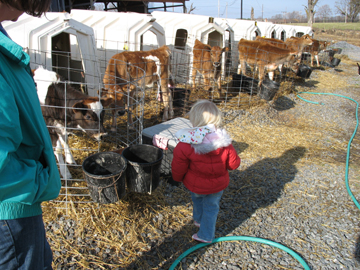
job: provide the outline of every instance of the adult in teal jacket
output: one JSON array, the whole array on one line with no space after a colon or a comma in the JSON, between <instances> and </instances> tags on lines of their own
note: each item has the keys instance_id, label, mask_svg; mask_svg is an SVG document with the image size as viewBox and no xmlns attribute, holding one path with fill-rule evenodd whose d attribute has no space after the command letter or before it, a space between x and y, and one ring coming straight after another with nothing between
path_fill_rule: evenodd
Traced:
<instances>
[{"instance_id":1,"label":"adult in teal jacket","mask_svg":"<svg viewBox=\"0 0 360 270\"><path fill-rule=\"evenodd\" d=\"M13 42L7 35L4 29L0 26L0 269L51 269L52 259L52 253L46 237L41 208L41 202L54 199L58 196L61 186L60 178L52 147L51 141L41 110L34 81L29 64L31 58L23 51L22 47ZM0 0L0 23L6 20L16 21L21 14L25 12L34 16L40 16L49 9L51 0Z\"/></svg>"}]
</instances>

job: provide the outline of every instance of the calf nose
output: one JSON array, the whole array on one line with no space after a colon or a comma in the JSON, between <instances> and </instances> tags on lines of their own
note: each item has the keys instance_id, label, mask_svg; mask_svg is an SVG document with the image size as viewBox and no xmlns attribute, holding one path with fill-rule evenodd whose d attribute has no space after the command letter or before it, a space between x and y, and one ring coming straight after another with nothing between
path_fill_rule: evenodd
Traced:
<instances>
[{"instance_id":1,"label":"calf nose","mask_svg":"<svg viewBox=\"0 0 360 270\"><path fill-rule=\"evenodd\" d=\"M119 111L117 112L118 116L123 116L124 115L126 111L124 110Z\"/></svg>"},{"instance_id":2,"label":"calf nose","mask_svg":"<svg viewBox=\"0 0 360 270\"><path fill-rule=\"evenodd\" d=\"M105 137L109 134L105 132L103 133L99 133L94 135L94 138L98 141L100 141L104 139L104 137Z\"/></svg>"},{"instance_id":3,"label":"calf nose","mask_svg":"<svg viewBox=\"0 0 360 270\"><path fill-rule=\"evenodd\" d=\"M216 67L217 67L221 64L219 62L215 62L212 64Z\"/></svg>"}]
</instances>

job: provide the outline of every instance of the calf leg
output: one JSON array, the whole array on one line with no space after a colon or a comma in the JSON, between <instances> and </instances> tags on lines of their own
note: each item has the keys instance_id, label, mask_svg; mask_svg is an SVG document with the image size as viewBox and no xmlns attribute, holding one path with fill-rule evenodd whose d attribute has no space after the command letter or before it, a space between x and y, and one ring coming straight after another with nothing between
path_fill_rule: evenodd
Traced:
<instances>
[{"instance_id":1,"label":"calf leg","mask_svg":"<svg viewBox=\"0 0 360 270\"><path fill-rule=\"evenodd\" d=\"M314 55L312 53L311 55L311 67L315 66L313 64L314 59Z\"/></svg>"},{"instance_id":2,"label":"calf leg","mask_svg":"<svg viewBox=\"0 0 360 270\"><path fill-rule=\"evenodd\" d=\"M221 75L219 75L217 81L218 88L219 98L221 98L221 85L222 87L221 82Z\"/></svg>"},{"instance_id":3,"label":"calf leg","mask_svg":"<svg viewBox=\"0 0 360 270\"><path fill-rule=\"evenodd\" d=\"M241 64L238 65L237 74L241 74Z\"/></svg>"},{"instance_id":4,"label":"calf leg","mask_svg":"<svg viewBox=\"0 0 360 270\"><path fill-rule=\"evenodd\" d=\"M54 152L56 158L58 162L61 176L66 179L72 179L72 176L64 160L62 153L63 148L62 147L60 137L59 138L56 142L56 144Z\"/></svg>"},{"instance_id":5,"label":"calf leg","mask_svg":"<svg viewBox=\"0 0 360 270\"><path fill-rule=\"evenodd\" d=\"M264 66L260 66L259 64L259 84L258 82L259 91L260 93L261 86L263 82L265 75L265 68Z\"/></svg>"},{"instance_id":6,"label":"calf leg","mask_svg":"<svg viewBox=\"0 0 360 270\"><path fill-rule=\"evenodd\" d=\"M174 114L173 107L172 97L168 84L167 80L161 80L161 89L163 97L164 110L163 117L163 121L166 121L170 118L168 117L173 118Z\"/></svg>"},{"instance_id":7,"label":"calf leg","mask_svg":"<svg viewBox=\"0 0 360 270\"><path fill-rule=\"evenodd\" d=\"M315 58L317 63L317 67L321 66L320 65L319 62L319 58L317 53L315 56Z\"/></svg>"},{"instance_id":8,"label":"calf leg","mask_svg":"<svg viewBox=\"0 0 360 270\"><path fill-rule=\"evenodd\" d=\"M65 160L67 164L76 164L74 157L72 155L66 140L63 136L59 136L59 140L61 144L63 147L65 156Z\"/></svg>"},{"instance_id":9,"label":"calf leg","mask_svg":"<svg viewBox=\"0 0 360 270\"><path fill-rule=\"evenodd\" d=\"M194 66L193 66L192 72L191 83L194 88L195 86L196 81L195 83L196 78L197 70Z\"/></svg>"},{"instance_id":10,"label":"calf leg","mask_svg":"<svg viewBox=\"0 0 360 270\"><path fill-rule=\"evenodd\" d=\"M273 81L274 79L274 71L270 71L269 73L268 71L269 79Z\"/></svg>"}]
</instances>

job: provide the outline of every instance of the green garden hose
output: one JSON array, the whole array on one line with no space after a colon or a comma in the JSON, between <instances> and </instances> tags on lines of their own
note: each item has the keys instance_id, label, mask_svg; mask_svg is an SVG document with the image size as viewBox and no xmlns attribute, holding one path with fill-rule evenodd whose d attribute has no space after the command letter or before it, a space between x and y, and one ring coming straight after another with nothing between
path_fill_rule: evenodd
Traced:
<instances>
[{"instance_id":1,"label":"green garden hose","mask_svg":"<svg viewBox=\"0 0 360 270\"><path fill-rule=\"evenodd\" d=\"M347 190L348 193L351 198L357 207L360 209L360 205L352 193L349 186L348 175L349 165L350 149L353 138L354 138L358 128L359 123L358 114L359 103L355 100L351 98L342 95L330 93L323 93L305 92L301 92L298 94L307 94L326 95L330 95L345 98L352 101L356 103L356 119L357 123L355 127L355 129L348 143L347 150L346 162L345 175L345 182ZM301 100L315 104L319 104L324 105L323 103L315 102L307 100L297 95Z\"/></svg>"},{"instance_id":2,"label":"green garden hose","mask_svg":"<svg viewBox=\"0 0 360 270\"><path fill-rule=\"evenodd\" d=\"M256 242L273 246L282 250L293 256L297 260L298 260L305 270L310 270L310 268L304 260L295 252L289 248L283 245L273 241L261 238L246 236L230 236L226 237L220 237L215 239L210 243L201 243L189 249L180 255L174 262L168 270L174 270L177 265L181 260L194 251L200 248L210 245L214 243L225 241L249 241ZM349 186L348 177L349 162L350 152L351 143L357 131L358 125L359 125L358 112L359 105L358 102L351 98L342 95L329 93L300 92L299 94L306 94L329 95L336 96L348 99L356 103L357 104L356 111L356 119L357 123L354 131L348 143L346 161L345 182L348 193L356 206L360 209L360 205L352 193ZM324 105L324 103L316 102L307 100L297 95L301 100L311 103L316 104Z\"/></svg>"},{"instance_id":3,"label":"green garden hose","mask_svg":"<svg viewBox=\"0 0 360 270\"><path fill-rule=\"evenodd\" d=\"M220 237L215 239L210 243L201 243L189 249L180 255L171 266L168 270L173 270L180 261L188 255L194 251L200 248L210 245L214 243L226 241L250 241L265 244L276 247L284 251L285 251L291 255L301 263L305 270L310 270L310 268L302 258L295 252L289 248L281 244L266 239L254 237L246 236L229 236L225 237Z\"/></svg>"}]
</instances>

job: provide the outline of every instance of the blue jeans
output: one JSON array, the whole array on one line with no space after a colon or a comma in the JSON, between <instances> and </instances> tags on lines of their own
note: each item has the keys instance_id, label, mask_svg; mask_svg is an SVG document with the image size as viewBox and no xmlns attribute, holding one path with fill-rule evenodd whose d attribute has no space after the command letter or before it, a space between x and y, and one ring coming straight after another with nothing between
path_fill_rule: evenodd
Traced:
<instances>
[{"instance_id":1,"label":"blue jeans","mask_svg":"<svg viewBox=\"0 0 360 270\"><path fill-rule=\"evenodd\" d=\"M215 238L215 230L216 222L219 210L219 205L223 192L224 191L219 191L221 192L206 195L198 194L191 192L190 191L193 203L193 220L201 224L200 228L198 234L197 232L198 237L204 240L211 241Z\"/></svg>"},{"instance_id":2,"label":"blue jeans","mask_svg":"<svg viewBox=\"0 0 360 270\"><path fill-rule=\"evenodd\" d=\"M0 269L13 270L17 269L26 270L33 270L52 269L52 252L46 238L44 225L42 215L37 216L11 220L0 220Z\"/></svg>"}]
</instances>

